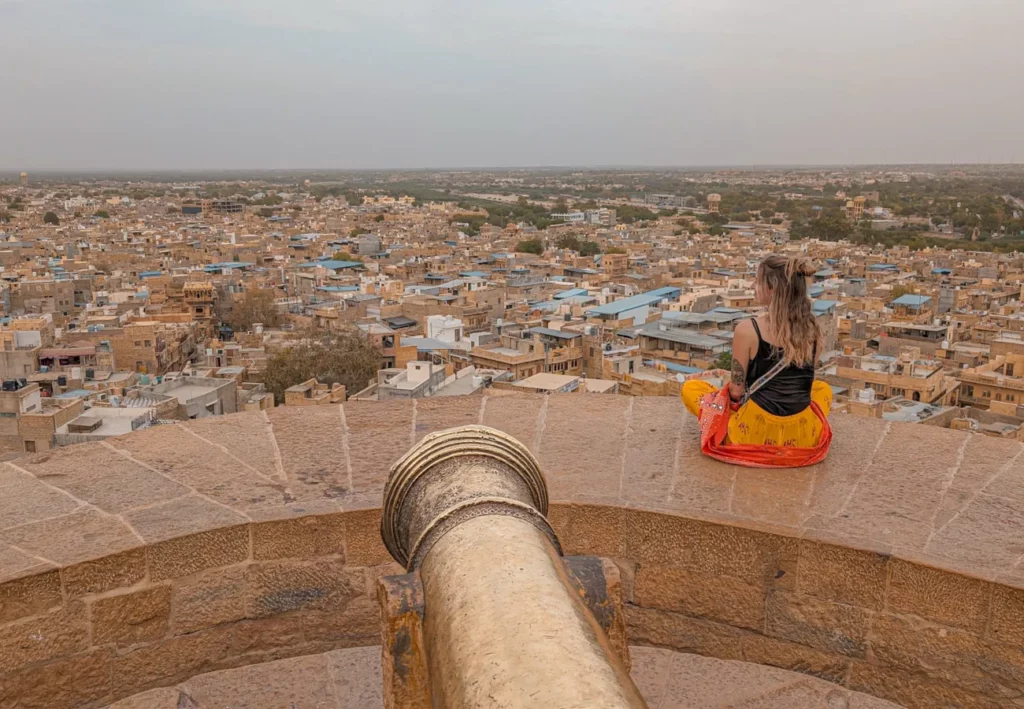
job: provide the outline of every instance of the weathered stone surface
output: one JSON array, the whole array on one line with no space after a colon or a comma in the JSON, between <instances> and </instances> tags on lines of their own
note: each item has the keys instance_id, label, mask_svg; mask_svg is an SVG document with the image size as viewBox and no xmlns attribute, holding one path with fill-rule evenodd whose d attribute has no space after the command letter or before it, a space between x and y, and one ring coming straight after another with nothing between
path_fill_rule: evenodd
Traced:
<instances>
[{"instance_id":1,"label":"weathered stone surface","mask_svg":"<svg viewBox=\"0 0 1024 709\"><path fill-rule=\"evenodd\" d=\"M187 634L218 625L234 622L245 618L246 606L245 565L239 565L230 567L213 569L174 583L172 593L171 629L175 635Z\"/></svg>"},{"instance_id":2,"label":"weathered stone surface","mask_svg":"<svg viewBox=\"0 0 1024 709\"><path fill-rule=\"evenodd\" d=\"M252 526L253 546L253 559L258 560L265 560L287 558L311 558L336 555L344 559L345 547L345 515L341 513L330 514L256 523Z\"/></svg>"},{"instance_id":3,"label":"weathered stone surface","mask_svg":"<svg viewBox=\"0 0 1024 709\"><path fill-rule=\"evenodd\" d=\"M67 567L61 571L66 592L69 596L74 597L105 592L118 588L130 586L142 580L146 573L146 550L140 548Z\"/></svg>"},{"instance_id":4,"label":"weathered stone surface","mask_svg":"<svg viewBox=\"0 0 1024 709\"><path fill-rule=\"evenodd\" d=\"M684 416L688 414L675 398L661 397L641 397L634 400L630 420L630 427L626 436L623 463L623 475L620 487L620 499L629 504L665 506L676 471L676 465Z\"/></svg>"},{"instance_id":5,"label":"weathered stone surface","mask_svg":"<svg viewBox=\"0 0 1024 709\"><path fill-rule=\"evenodd\" d=\"M17 469L9 464L5 464L0 470L0 528L10 527L70 513L82 504L69 495L42 482L29 473Z\"/></svg>"},{"instance_id":6,"label":"weathered stone surface","mask_svg":"<svg viewBox=\"0 0 1024 709\"><path fill-rule=\"evenodd\" d=\"M623 535L625 539L623 554L627 558L642 562L692 568L696 554L695 547L697 543L701 522L671 515L640 511L628 510L623 513Z\"/></svg>"},{"instance_id":7,"label":"weathered stone surface","mask_svg":"<svg viewBox=\"0 0 1024 709\"><path fill-rule=\"evenodd\" d=\"M783 591L772 591L767 598L765 631L767 635L832 653L854 657L864 657L872 613L865 609Z\"/></svg>"},{"instance_id":8,"label":"weathered stone surface","mask_svg":"<svg viewBox=\"0 0 1024 709\"><path fill-rule=\"evenodd\" d=\"M381 688L381 651L379 647L368 647L364 648L340 650L326 654L331 676L334 681L339 702L339 709L380 709L384 706Z\"/></svg>"},{"instance_id":9,"label":"weathered stone surface","mask_svg":"<svg viewBox=\"0 0 1024 709\"><path fill-rule=\"evenodd\" d=\"M386 401L382 402L350 402L344 405L345 422L347 426L353 488L352 493L371 494L379 503L389 468L411 447L413 440L413 411L414 405L412 401Z\"/></svg>"},{"instance_id":10,"label":"weathered stone surface","mask_svg":"<svg viewBox=\"0 0 1024 709\"><path fill-rule=\"evenodd\" d=\"M141 509L125 512L124 518L143 538L148 543L159 542L205 531L247 523L246 518L230 509L195 495L191 495Z\"/></svg>"},{"instance_id":11,"label":"weathered stone surface","mask_svg":"<svg viewBox=\"0 0 1024 709\"><path fill-rule=\"evenodd\" d=\"M277 407L268 413L280 453L283 466L293 493L301 499L334 498L343 496L351 490L349 461L340 405L328 405L311 407Z\"/></svg>"},{"instance_id":12,"label":"weathered stone surface","mask_svg":"<svg viewBox=\"0 0 1024 709\"><path fill-rule=\"evenodd\" d=\"M21 709L53 709L85 706L106 698L111 692L111 650L100 649L91 652L15 672L0 678L0 706ZM141 707L124 709L146 709Z\"/></svg>"},{"instance_id":13,"label":"weathered stone surface","mask_svg":"<svg viewBox=\"0 0 1024 709\"><path fill-rule=\"evenodd\" d=\"M366 592L364 569L347 567L340 561L299 562L285 561L252 563L246 571L247 601L247 616L255 618L273 616L295 610L316 610L339 609L351 599Z\"/></svg>"},{"instance_id":14,"label":"weathered stone surface","mask_svg":"<svg viewBox=\"0 0 1024 709\"><path fill-rule=\"evenodd\" d=\"M0 534L0 538L29 552L62 565L67 565L95 559L141 546L141 542L122 521L92 509L83 509L62 517L39 521L4 530Z\"/></svg>"},{"instance_id":15,"label":"weathered stone surface","mask_svg":"<svg viewBox=\"0 0 1024 709\"><path fill-rule=\"evenodd\" d=\"M947 684L1008 702L1020 697L1024 688L1024 656L1019 647L985 641L969 633L933 624L915 617L881 614L874 621L871 636L871 645L874 657L883 664L893 668L927 675Z\"/></svg>"},{"instance_id":16,"label":"weathered stone surface","mask_svg":"<svg viewBox=\"0 0 1024 709\"><path fill-rule=\"evenodd\" d=\"M808 516L823 519L837 515L858 488L876 449L883 441L890 427L883 422L850 416L833 416L829 419L835 435L827 459L812 468L818 476L808 499ZM814 523L805 518L805 523Z\"/></svg>"},{"instance_id":17,"label":"weathered stone surface","mask_svg":"<svg viewBox=\"0 0 1024 709\"><path fill-rule=\"evenodd\" d=\"M630 650L632 662L631 676L636 686L650 707L661 707L673 666L673 659L677 654L670 650L644 647L632 647Z\"/></svg>"},{"instance_id":18,"label":"weathered stone surface","mask_svg":"<svg viewBox=\"0 0 1024 709\"><path fill-rule=\"evenodd\" d=\"M240 563L249 557L249 525L239 525L172 539L152 545L149 549L149 565L151 578L156 581L185 576L207 569Z\"/></svg>"},{"instance_id":19,"label":"weathered stone surface","mask_svg":"<svg viewBox=\"0 0 1024 709\"><path fill-rule=\"evenodd\" d=\"M862 662L854 662L846 684L850 689L890 700L910 709L934 709L940 707L954 707L958 709L1006 709L999 700L970 692L948 685L941 684L926 676L891 670Z\"/></svg>"},{"instance_id":20,"label":"weathered stone surface","mask_svg":"<svg viewBox=\"0 0 1024 709\"><path fill-rule=\"evenodd\" d=\"M502 431L512 436L528 448L536 455L539 435L544 423L547 399L546 397L513 394L505 396L488 395L483 406L483 424Z\"/></svg>"},{"instance_id":21,"label":"weathered stone surface","mask_svg":"<svg viewBox=\"0 0 1024 709\"><path fill-rule=\"evenodd\" d=\"M99 599L91 603L90 612L94 645L114 644L120 647L126 647L139 643L157 640L167 635L170 612L171 590L169 586L164 585L153 588Z\"/></svg>"},{"instance_id":22,"label":"weathered stone surface","mask_svg":"<svg viewBox=\"0 0 1024 709\"><path fill-rule=\"evenodd\" d=\"M172 688L159 688L140 693L110 704L106 709L179 709L184 708L189 709L190 695L183 689L175 687Z\"/></svg>"},{"instance_id":23,"label":"weathered stone surface","mask_svg":"<svg viewBox=\"0 0 1024 709\"><path fill-rule=\"evenodd\" d=\"M932 520L942 497L943 490L955 473L957 463L961 458L961 448L966 445L968 434L934 427L911 424L893 423L889 435L884 438L871 463L834 517L826 521L813 521L808 524L847 534L866 536L902 546L922 547L932 531ZM907 445L907 440L914 440L914 445Z\"/></svg>"},{"instance_id":24,"label":"weathered stone surface","mask_svg":"<svg viewBox=\"0 0 1024 709\"><path fill-rule=\"evenodd\" d=\"M729 575L751 584L769 586L782 568L794 568L798 555L799 542L795 539L738 527L707 523L698 525L696 537L691 543L693 548L690 564L695 568L709 574Z\"/></svg>"},{"instance_id":25,"label":"weathered stone surface","mask_svg":"<svg viewBox=\"0 0 1024 709\"><path fill-rule=\"evenodd\" d=\"M240 509L250 509L284 502L284 485L273 470L274 454L269 440L262 445L269 449L270 476L266 477L241 462L233 455L178 426L164 426L148 429L135 434L111 439L111 445L130 454L137 460L175 480L220 503ZM268 435L269 429L265 424L261 430ZM208 417L218 419L231 417Z\"/></svg>"},{"instance_id":26,"label":"weathered stone surface","mask_svg":"<svg viewBox=\"0 0 1024 709\"><path fill-rule=\"evenodd\" d=\"M380 634L381 646L380 662L383 700L387 707L395 709L414 709L431 706L431 682L423 626L425 611L424 590L418 572L379 578L375 590L381 618Z\"/></svg>"},{"instance_id":27,"label":"weathered stone surface","mask_svg":"<svg viewBox=\"0 0 1024 709\"><path fill-rule=\"evenodd\" d=\"M941 624L964 629L977 634L983 632L988 613L992 590L990 583L895 559L891 563L887 609L896 613L917 615Z\"/></svg>"},{"instance_id":28,"label":"weathered stone surface","mask_svg":"<svg viewBox=\"0 0 1024 709\"><path fill-rule=\"evenodd\" d=\"M943 559L947 565L972 565L987 572L985 576L994 576L1002 569L1013 566L1024 556L1024 500L999 497L982 493L968 502L961 512L933 535L925 547L925 552Z\"/></svg>"},{"instance_id":29,"label":"weathered stone surface","mask_svg":"<svg viewBox=\"0 0 1024 709\"><path fill-rule=\"evenodd\" d=\"M53 660L88 650L87 613L82 603L73 603L47 613L0 626L0 672L8 672L34 663Z\"/></svg>"},{"instance_id":30,"label":"weathered stone surface","mask_svg":"<svg viewBox=\"0 0 1024 709\"><path fill-rule=\"evenodd\" d=\"M231 664L240 665L291 655L308 654L312 652L322 652L322 649L303 652L296 650L304 646L301 614L291 614L284 616L247 620L226 627L231 631L227 654L234 659Z\"/></svg>"},{"instance_id":31,"label":"weathered stone surface","mask_svg":"<svg viewBox=\"0 0 1024 709\"><path fill-rule=\"evenodd\" d=\"M415 406L415 440L420 440L429 433L467 425L478 424L484 399L483 395L470 397L448 397L428 398L417 400Z\"/></svg>"},{"instance_id":32,"label":"weathered stone surface","mask_svg":"<svg viewBox=\"0 0 1024 709\"><path fill-rule=\"evenodd\" d=\"M993 592L991 613L987 635L997 641L1013 645L1024 646L1024 591L1005 587L1000 585L994 585Z\"/></svg>"},{"instance_id":33,"label":"weathered stone surface","mask_svg":"<svg viewBox=\"0 0 1024 709\"><path fill-rule=\"evenodd\" d=\"M585 415L579 407L583 402L574 395L552 395L549 399L541 438L539 458L542 468L548 476L549 491L553 499L572 499L582 494L590 498L617 499L620 491L627 418L631 408L630 397L596 396L587 399ZM580 446L581 440L586 440L588 445Z\"/></svg>"},{"instance_id":34,"label":"weathered stone surface","mask_svg":"<svg viewBox=\"0 0 1024 709\"><path fill-rule=\"evenodd\" d=\"M564 532L558 535L565 555L591 555L607 557L620 557L623 552L623 535L622 522L624 511L619 508L572 504L564 507L565 523Z\"/></svg>"},{"instance_id":35,"label":"weathered stone surface","mask_svg":"<svg viewBox=\"0 0 1024 709\"><path fill-rule=\"evenodd\" d=\"M189 422L188 428L200 436L218 445L222 446L231 454L268 478L275 479L284 473L277 468L277 453L270 423L264 412L244 412L228 416L206 417Z\"/></svg>"},{"instance_id":36,"label":"weathered stone surface","mask_svg":"<svg viewBox=\"0 0 1024 709\"><path fill-rule=\"evenodd\" d=\"M743 632L729 626L707 620L693 618L680 614L626 605L626 617L630 641L637 644L648 645L728 659L742 659L741 640Z\"/></svg>"},{"instance_id":37,"label":"weathered stone surface","mask_svg":"<svg viewBox=\"0 0 1024 709\"><path fill-rule=\"evenodd\" d=\"M62 604L60 573L55 569L9 581L0 585L0 625L20 618L45 612Z\"/></svg>"},{"instance_id":38,"label":"weathered stone surface","mask_svg":"<svg viewBox=\"0 0 1024 709\"><path fill-rule=\"evenodd\" d=\"M888 556L809 541L805 541L800 544L797 588L802 593L824 599L857 606L873 610L881 610L884 604L888 570Z\"/></svg>"},{"instance_id":39,"label":"weathered stone surface","mask_svg":"<svg viewBox=\"0 0 1024 709\"><path fill-rule=\"evenodd\" d=\"M0 542L0 584L19 580L23 578L56 569L57 565L48 560L44 560L39 557L28 554L8 544Z\"/></svg>"},{"instance_id":40,"label":"weathered stone surface","mask_svg":"<svg viewBox=\"0 0 1024 709\"><path fill-rule=\"evenodd\" d=\"M115 658L112 670L113 696L124 697L160 685L172 684L207 670L216 668L217 664L231 653L232 626L223 626L142 646Z\"/></svg>"},{"instance_id":41,"label":"weathered stone surface","mask_svg":"<svg viewBox=\"0 0 1024 709\"><path fill-rule=\"evenodd\" d=\"M362 646L380 641L380 617L378 605L370 596L365 594L349 599L342 607L324 611L309 611L302 614L301 620L305 639L311 641L328 641L337 646Z\"/></svg>"},{"instance_id":42,"label":"weathered stone surface","mask_svg":"<svg viewBox=\"0 0 1024 709\"><path fill-rule=\"evenodd\" d=\"M381 513L379 509L361 510L345 513L346 559L351 566L371 566L389 563L393 560L382 542L380 533Z\"/></svg>"},{"instance_id":43,"label":"weathered stone surface","mask_svg":"<svg viewBox=\"0 0 1024 709\"><path fill-rule=\"evenodd\" d=\"M749 469L737 474L729 507L730 513L746 518L799 528L806 514L806 505L817 479L824 475L823 471L812 468L795 469Z\"/></svg>"},{"instance_id":44,"label":"weathered stone surface","mask_svg":"<svg viewBox=\"0 0 1024 709\"><path fill-rule=\"evenodd\" d=\"M842 683L852 661L846 657L821 651L807 646L757 634L744 634L741 640L742 658L748 662L775 667L817 677L830 682Z\"/></svg>"},{"instance_id":45,"label":"weathered stone surface","mask_svg":"<svg viewBox=\"0 0 1024 709\"><path fill-rule=\"evenodd\" d=\"M299 657L229 670L193 678L187 684L192 698L199 707L259 707L269 709L296 707L336 707L334 688L328 670L326 657L321 654L308 657Z\"/></svg>"},{"instance_id":46,"label":"weathered stone surface","mask_svg":"<svg viewBox=\"0 0 1024 709\"><path fill-rule=\"evenodd\" d=\"M1021 443L1015 440L983 436L972 436L968 442L962 462L944 493L936 510L932 525L935 530L945 525L966 506L969 501L987 485L990 492L1001 495L995 489L1002 486L1002 480L1013 477L1013 474L996 477L1021 451Z\"/></svg>"},{"instance_id":47,"label":"weathered stone surface","mask_svg":"<svg viewBox=\"0 0 1024 709\"><path fill-rule=\"evenodd\" d=\"M76 446L75 456L63 455L58 452L44 454L23 462L21 466L42 481L68 492L78 499L111 513L118 513L131 508L151 504L187 494L189 489L121 455L101 443L89 443Z\"/></svg>"},{"instance_id":48,"label":"weathered stone surface","mask_svg":"<svg viewBox=\"0 0 1024 709\"><path fill-rule=\"evenodd\" d=\"M765 589L759 586L754 586L730 577L705 575L698 572L670 567L661 567L649 564L641 564L636 573L634 592L635 601L639 606L680 613L718 621L732 626L760 630L764 625Z\"/></svg>"}]
</instances>

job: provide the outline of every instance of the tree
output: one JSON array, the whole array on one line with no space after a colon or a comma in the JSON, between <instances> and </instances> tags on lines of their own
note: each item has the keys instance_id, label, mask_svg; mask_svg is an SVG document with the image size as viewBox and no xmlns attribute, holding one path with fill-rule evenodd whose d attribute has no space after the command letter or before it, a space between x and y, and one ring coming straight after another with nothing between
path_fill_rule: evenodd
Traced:
<instances>
[{"instance_id":1,"label":"tree","mask_svg":"<svg viewBox=\"0 0 1024 709\"><path fill-rule=\"evenodd\" d=\"M330 385L341 382L350 394L364 389L375 378L383 360L379 350L370 344L366 334L357 328L310 332L295 344L284 349L270 357L263 374L263 382L267 390L273 393L278 404L283 403L285 389L315 377L322 383Z\"/></svg>"},{"instance_id":2,"label":"tree","mask_svg":"<svg viewBox=\"0 0 1024 709\"><path fill-rule=\"evenodd\" d=\"M544 246L542 241L538 239L529 239L518 242L516 249L517 252L541 255L544 253Z\"/></svg>"},{"instance_id":3,"label":"tree","mask_svg":"<svg viewBox=\"0 0 1024 709\"><path fill-rule=\"evenodd\" d=\"M333 259L343 261L357 262L362 263L363 259L344 250L335 252L332 256Z\"/></svg>"},{"instance_id":4,"label":"tree","mask_svg":"<svg viewBox=\"0 0 1024 709\"><path fill-rule=\"evenodd\" d=\"M110 215L108 211L104 210L99 210L94 213L94 217L99 218L105 219L109 219Z\"/></svg>"},{"instance_id":5,"label":"tree","mask_svg":"<svg viewBox=\"0 0 1024 709\"><path fill-rule=\"evenodd\" d=\"M732 356L731 352L721 352L716 358L709 369L719 369L727 371L731 371L732 365Z\"/></svg>"},{"instance_id":6,"label":"tree","mask_svg":"<svg viewBox=\"0 0 1024 709\"><path fill-rule=\"evenodd\" d=\"M43 220L45 224L58 225L61 223L57 215L53 211L49 211L45 213Z\"/></svg>"},{"instance_id":7,"label":"tree","mask_svg":"<svg viewBox=\"0 0 1024 709\"><path fill-rule=\"evenodd\" d=\"M173 206L168 206L166 209L166 214L171 215L180 213L180 208L176 207L172 205Z\"/></svg>"},{"instance_id":8,"label":"tree","mask_svg":"<svg viewBox=\"0 0 1024 709\"><path fill-rule=\"evenodd\" d=\"M379 214L375 216L374 221L379 222L384 222L385 218L384 214Z\"/></svg>"},{"instance_id":9,"label":"tree","mask_svg":"<svg viewBox=\"0 0 1024 709\"><path fill-rule=\"evenodd\" d=\"M271 328L279 326L282 319L275 302L276 290L248 289L240 299L235 299L232 306L228 324L237 332L250 330L254 324L259 323Z\"/></svg>"},{"instance_id":10,"label":"tree","mask_svg":"<svg viewBox=\"0 0 1024 709\"><path fill-rule=\"evenodd\" d=\"M625 248L613 246L607 248L604 253L607 254L626 254L627 252Z\"/></svg>"}]
</instances>

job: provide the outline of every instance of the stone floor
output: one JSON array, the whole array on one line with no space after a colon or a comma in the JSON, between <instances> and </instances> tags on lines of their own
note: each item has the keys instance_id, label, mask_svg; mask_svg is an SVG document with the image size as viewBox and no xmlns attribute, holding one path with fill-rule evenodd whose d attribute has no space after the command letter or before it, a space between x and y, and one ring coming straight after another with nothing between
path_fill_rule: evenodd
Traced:
<instances>
[{"instance_id":1,"label":"stone floor","mask_svg":"<svg viewBox=\"0 0 1024 709\"><path fill-rule=\"evenodd\" d=\"M380 661L380 647L341 650L200 675L174 687L152 690L110 705L108 709L377 709L382 707ZM633 677L652 709L898 709L898 705L839 687L830 683L793 672L736 661L727 661L658 649L635 647L632 651Z\"/></svg>"},{"instance_id":2,"label":"stone floor","mask_svg":"<svg viewBox=\"0 0 1024 709\"><path fill-rule=\"evenodd\" d=\"M490 395L393 402L354 402L339 406L290 408L201 419L183 425L163 426L98 443L68 447L0 465L0 582L213 528L327 511L378 508L388 467L415 442L431 431L479 422L511 433L538 454L554 502L591 502L652 510L874 551L1024 589L1024 462L1022 442L929 427L848 416L834 416L835 440L826 462L800 470L753 470L728 466L700 456L696 423L675 399L592 395L528 396Z\"/></svg>"}]
</instances>

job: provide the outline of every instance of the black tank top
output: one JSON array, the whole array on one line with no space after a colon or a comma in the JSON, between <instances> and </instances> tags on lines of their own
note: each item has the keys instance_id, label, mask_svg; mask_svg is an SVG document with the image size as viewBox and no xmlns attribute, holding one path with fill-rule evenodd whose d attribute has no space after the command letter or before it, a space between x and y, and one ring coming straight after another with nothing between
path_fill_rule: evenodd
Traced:
<instances>
[{"instance_id":1,"label":"black tank top","mask_svg":"<svg viewBox=\"0 0 1024 709\"><path fill-rule=\"evenodd\" d=\"M775 416L789 416L797 414L809 407L811 402L811 391L815 373L814 361L809 366L801 367L791 364L777 374L750 398L765 411ZM758 350L747 371L746 386L750 387L754 382L769 371L783 356L782 351L765 342L755 317L752 323L758 338ZM816 360L816 346L813 359Z\"/></svg>"}]
</instances>

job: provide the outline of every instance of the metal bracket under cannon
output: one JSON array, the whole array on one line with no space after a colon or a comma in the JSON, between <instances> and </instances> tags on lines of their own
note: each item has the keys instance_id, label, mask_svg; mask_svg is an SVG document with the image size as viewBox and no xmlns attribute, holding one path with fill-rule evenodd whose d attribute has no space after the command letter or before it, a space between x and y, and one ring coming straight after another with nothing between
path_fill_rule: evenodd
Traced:
<instances>
[{"instance_id":1,"label":"metal bracket under cannon","mask_svg":"<svg viewBox=\"0 0 1024 709\"><path fill-rule=\"evenodd\" d=\"M612 562L595 557L562 557L557 537L547 521L547 487L536 460L524 445L502 432L480 426L469 426L428 435L393 466L384 495L382 537L389 551L410 572L380 579L377 587L381 613L384 700L386 709L463 709L489 707L563 709L582 707L597 709L647 706L629 677L629 659L619 571Z\"/></svg>"}]
</instances>

